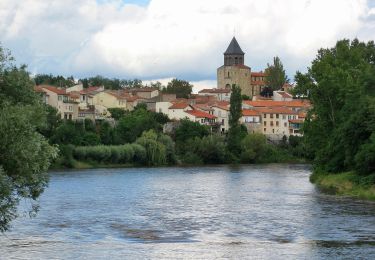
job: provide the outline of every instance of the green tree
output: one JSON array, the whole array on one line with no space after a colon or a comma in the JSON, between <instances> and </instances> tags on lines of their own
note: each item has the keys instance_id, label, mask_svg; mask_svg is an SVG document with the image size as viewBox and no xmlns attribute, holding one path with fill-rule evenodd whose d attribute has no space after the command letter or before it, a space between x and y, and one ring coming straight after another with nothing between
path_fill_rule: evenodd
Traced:
<instances>
[{"instance_id":1,"label":"green tree","mask_svg":"<svg viewBox=\"0 0 375 260\"><path fill-rule=\"evenodd\" d=\"M108 108L108 110L110 113L112 118L116 120L118 120L123 117L126 113L127 111L121 108Z\"/></svg>"},{"instance_id":2,"label":"green tree","mask_svg":"<svg viewBox=\"0 0 375 260\"><path fill-rule=\"evenodd\" d=\"M209 135L209 130L207 126L202 125L197 122L194 122L187 119L180 120L180 124L177 128L175 132L175 138L177 150L179 154L182 154L186 152L185 146L188 141L189 140L195 137L201 138L201 137Z\"/></svg>"},{"instance_id":3,"label":"green tree","mask_svg":"<svg viewBox=\"0 0 375 260\"><path fill-rule=\"evenodd\" d=\"M158 136L156 132L152 130L142 132L142 136L137 139L136 143L142 146L146 149L147 157L147 161L148 165L161 165L166 164L167 160L166 149L165 145L158 141Z\"/></svg>"},{"instance_id":4,"label":"green tree","mask_svg":"<svg viewBox=\"0 0 375 260\"><path fill-rule=\"evenodd\" d=\"M48 176L46 172L52 159L56 157L58 152L57 148L50 145L47 141L37 130L46 126L46 114L45 107L40 102L39 96L34 93L33 88L34 85L24 65L19 68L12 64L12 59L9 52L3 50L0 45L0 155L0 231L4 233L10 226L10 222L17 217L17 205L21 199L26 199L31 201L30 214L35 213L38 207L36 200L47 185L48 181Z\"/></svg>"},{"instance_id":5,"label":"green tree","mask_svg":"<svg viewBox=\"0 0 375 260\"><path fill-rule=\"evenodd\" d=\"M266 96L265 95L269 96L273 94L272 91L278 90L282 88L283 85L289 81L288 79L282 63L279 57L275 56L273 60L273 65L267 64L267 68L265 71L266 75L266 87L262 92L263 95Z\"/></svg>"},{"instance_id":6,"label":"green tree","mask_svg":"<svg viewBox=\"0 0 375 260\"><path fill-rule=\"evenodd\" d=\"M173 79L172 81L168 83L166 88L162 89L162 93L176 94L176 97L179 98L188 98L189 96L192 92L193 85L191 85L188 81L176 79Z\"/></svg>"},{"instance_id":7,"label":"green tree","mask_svg":"<svg viewBox=\"0 0 375 260\"><path fill-rule=\"evenodd\" d=\"M244 137L246 133L246 129L241 125L239 121L242 115L242 103L241 88L233 83L231 91L230 104L229 127L228 135L227 140L227 147L234 160L241 152L241 141Z\"/></svg>"},{"instance_id":8,"label":"green tree","mask_svg":"<svg viewBox=\"0 0 375 260\"><path fill-rule=\"evenodd\" d=\"M312 109L309 113L304 126L304 134L306 146L313 154L315 167L327 172L338 172L352 170L366 174L371 174L374 168L373 145L372 135L375 129L375 42L362 43L355 39L351 42L347 40L338 41L335 47L330 49L320 49L308 72L304 74L297 72L295 79L297 83L296 93L307 94L313 105Z\"/></svg>"}]
</instances>

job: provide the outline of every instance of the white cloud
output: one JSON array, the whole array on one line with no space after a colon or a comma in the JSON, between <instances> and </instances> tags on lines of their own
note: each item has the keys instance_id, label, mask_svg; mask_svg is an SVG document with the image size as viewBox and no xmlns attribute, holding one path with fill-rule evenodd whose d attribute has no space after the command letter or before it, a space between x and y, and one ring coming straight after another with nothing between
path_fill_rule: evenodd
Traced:
<instances>
[{"instance_id":1,"label":"white cloud","mask_svg":"<svg viewBox=\"0 0 375 260\"><path fill-rule=\"evenodd\" d=\"M296 69L303 70L314 57L318 48L332 46L338 39L359 36L367 40L374 34L374 26L369 17L374 17L374 12L365 0L221 0L151 0L149 6L125 5L119 0L99 4L94 0L77 1L73 0L28 0L24 1L0 0L0 34L4 45L13 50L17 60L27 63L33 72L62 73L66 75L87 76L99 74L127 78L167 78L173 76L190 80L214 79L216 75L216 68L222 65L222 54L229 43L234 32L242 48L246 53L246 63L255 70L263 69L274 55L280 56L289 74L293 75Z\"/></svg>"}]
</instances>

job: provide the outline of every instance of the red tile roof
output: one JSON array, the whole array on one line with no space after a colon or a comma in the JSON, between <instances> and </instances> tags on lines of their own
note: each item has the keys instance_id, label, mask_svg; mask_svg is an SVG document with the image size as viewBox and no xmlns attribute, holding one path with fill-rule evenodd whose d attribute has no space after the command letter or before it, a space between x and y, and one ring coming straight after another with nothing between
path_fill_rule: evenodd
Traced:
<instances>
[{"instance_id":1,"label":"red tile roof","mask_svg":"<svg viewBox=\"0 0 375 260\"><path fill-rule=\"evenodd\" d=\"M300 99L299 100L285 101L261 100L254 101L246 100L242 102L245 103L247 105L255 107L308 107L310 106L310 102L308 100L304 100Z\"/></svg>"},{"instance_id":2,"label":"red tile roof","mask_svg":"<svg viewBox=\"0 0 375 260\"><path fill-rule=\"evenodd\" d=\"M260 116L261 112L260 114L260 111L249 109L243 109L242 111L242 115L245 116Z\"/></svg>"},{"instance_id":3,"label":"red tile roof","mask_svg":"<svg viewBox=\"0 0 375 260\"><path fill-rule=\"evenodd\" d=\"M171 107L170 105L169 109L184 109L189 106L191 106L187 103L182 102L180 103L174 103Z\"/></svg>"},{"instance_id":4,"label":"red tile roof","mask_svg":"<svg viewBox=\"0 0 375 260\"><path fill-rule=\"evenodd\" d=\"M96 86L91 86L89 87L84 89L79 92L82 94L87 94L91 92L97 91L102 87Z\"/></svg>"},{"instance_id":5,"label":"red tile roof","mask_svg":"<svg viewBox=\"0 0 375 260\"><path fill-rule=\"evenodd\" d=\"M44 89L48 90L55 93L59 95L67 95L66 90L61 88L58 88L54 86L44 85L42 85L38 86Z\"/></svg>"},{"instance_id":6,"label":"red tile roof","mask_svg":"<svg viewBox=\"0 0 375 260\"><path fill-rule=\"evenodd\" d=\"M284 107L273 107L271 108L257 108L256 110L260 112L260 113L267 114L285 114L296 115L299 113L297 112L292 110L292 109Z\"/></svg>"},{"instance_id":7,"label":"red tile roof","mask_svg":"<svg viewBox=\"0 0 375 260\"><path fill-rule=\"evenodd\" d=\"M199 110L189 110L184 112L192 115L198 118L203 118L214 119L217 117L215 116L210 114Z\"/></svg>"},{"instance_id":8,"label":"red tile roof","mask_svg":"<svg viewBox=\"0 0 375 260\"><path fill-rule=\"evenodd\" d=\"M266 77L267 75L265 72L261 71L259 72L251 72L251 76L254 77Z\"/></svg>"}]
</instances>

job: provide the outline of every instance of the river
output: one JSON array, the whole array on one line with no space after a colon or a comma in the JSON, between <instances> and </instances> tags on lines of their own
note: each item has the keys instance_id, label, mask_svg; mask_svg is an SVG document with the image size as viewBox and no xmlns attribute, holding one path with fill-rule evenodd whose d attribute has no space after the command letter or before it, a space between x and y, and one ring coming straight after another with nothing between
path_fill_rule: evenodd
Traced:
<instances>
[{"instance_id":1,"label":"river","mask_svg":"<svg viewBox=\"0 0 375 260\"><path fill-rule=\"evenodd\" d=\"M178 168L148 168L104 169L52 172L49 186L40 198L40 211L34 219L24 216L16 220L11 231L0 236L0 259L214 259L375 259L375 203L337 197L320 193L309 181L310 169L303 165L272 165L231 167L225 166Z\"/></svg>"}]
</instances>

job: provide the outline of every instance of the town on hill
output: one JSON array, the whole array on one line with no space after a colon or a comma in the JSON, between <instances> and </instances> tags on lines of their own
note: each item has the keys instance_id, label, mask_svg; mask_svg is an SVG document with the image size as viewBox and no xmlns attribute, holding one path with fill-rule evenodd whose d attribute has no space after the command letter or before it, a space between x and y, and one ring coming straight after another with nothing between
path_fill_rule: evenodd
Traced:
<instances>
[{"instance_id":1,"label":"town on hill","mask_svg":"<svg viewBox=\"0 0 375 260\"><path fill-rule=\"evenodd\" d=\"M290 136L303 136L302 128L307 112L310 108L309 100L294 98L292 92L293 87L286 79L280 83L278 87L267 91L267 73L262 71L258 72L252 72L250 67L245 65L245 54L234 36L224 54L224 64L217 69L217 88L200 90L197 94L192 94L190 89L188 96L182 97L177 92L169 91L153 86L124 87L120 89L107 89L103 86L84 86L83 81L73 86L59 87L42 84L35 85L35 91L40 94L45 103L57 109L62 119L78 121L88 119L93 121L104 120L113 123L114 121L110 111L114 109L120 109L126 111L131 111L139 104L145 104L148 110L165 114L171 120L175 122L183 119L187 119L209 127L211 132L226 134L229 129L229 115L232 84L239 86L244 99L242 103L242 115L239 120L246 127L248 132L264 134L269 141L278 142Z\"/></svg>"}]
</instances>

